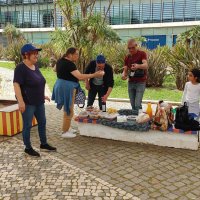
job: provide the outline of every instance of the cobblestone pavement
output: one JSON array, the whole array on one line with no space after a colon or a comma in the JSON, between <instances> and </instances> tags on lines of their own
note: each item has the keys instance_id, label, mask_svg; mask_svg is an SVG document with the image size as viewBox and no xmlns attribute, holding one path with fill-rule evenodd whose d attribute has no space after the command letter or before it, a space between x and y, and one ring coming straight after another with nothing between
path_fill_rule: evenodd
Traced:
<instances>
[{"instance_id":1,"label":"cobblestone pavement","mask_svg":"<svg viewBox=\"0 0 200 200\"><path fill-rule=\"evenodd\" d=\"M160 200L171 199L200 199L200 152L180 149L157 147L157 146L123 142L78 136L72 139L60 138L60 130L62 118L62 112L55 109L54 105L47 105L46 112L48 121L47 129L49 142L58 148L57 153L45 154L34 164L33 159L24 157L23 151L23 147L21 143L12 138L6 138L0 144L1 167L1 171L5 172L0 177L0 183L6 186L6 191L10 191L11 185L19 184L19 190L34 196L43 193L48 190L48 194L56 195L52 191L66 187L62 183L55 188L51 189L50 185L56 186L56 179L63 176L65 178L60 182L69 181L73 182L74 176L59 172L63 170L63 166L70 166L76 170L80 169L88 174L106 182L117 188L119 188L127 193L137 197L142 200L156 199ZM32 142L35 147L39 147L39 141L37 131L37 126L32 129ZM37 190L37 183L40 185L45 181L50 183L48 188L41 188ZM27 181L28 186L23 186L22 180L31 180L30 176L36 178L31 182ZM55 199L64 198L61 193L66 189L57 194ZM23 168L23 172L18 176L15 171ZM22 137L20 133L14 137L21 141ZM18 199L17 193L13 192L13 199ZM84 199L95 199L94 195L92 197ZM123 199L119 195L116 199ZM29 186L34 186L32 191ZM73 127L77 128L74 122ZM47 171L43 172L43 167ZM22 199L27 197L22 195ZM46 176L49 173L50 178ZM72 196L76 199L79 197ZM31 170L28 168L32 166ZM60 162L54 162L55 160ZM58 167L54 167L58 164ZM43 176L43 179L39 178ZM70 193L64 193L67 195Z\"/></svg>"},{"instance_id":2,"label":"cobblestone pavement","mask_svg":"<svg viewBox=\"0 0 200 200\"><path fill-rule=\"evenodd\" d=\"M78 136L72 139L61 138L60 131L62 120L62 112L56 109L54 105L46 105L47 125L47 131L49 143L56 146L59 150L55 153L46 153L42 152L41 158L37 159L25 156L23 152L22 135L19 134L11 138L7 137L0 137L0 199L6 200L25 199L95 199L133 199L136 197L142 200L159 200L180 199L180 200L195 199L200 200L200 151L194 151L162 147L101 139ZM37 127L33 127L31 133L31 139L34 147L38 149L39 145ZM129 107L129 104L109 103L109 106L118 108ZM77 125L74 121L73 127L77 129ZM80 110L76 108L76 113Z\"/></svg>"},{"instance_id":3,"label":"cobblestone pavement","mask_svg":"<svg viewBox=\"0 0 200 200\"><path fill-rule=\"evenodd\" d=\"M1 191L0 192L0 198L7 199L32 199L36 200L45 199L93 199L99 200L100 199L133 199L137 200L138 198L134 198L133 195L117 187L115 187L111 184L84 171L79 169L76 167L67 163L60 159L55 155L46 153L42 153L42 157L38 159L34 159L23 155L22 144L19 140L13 138L2 143L1 144L0 152L1 156L0 161L1 161L0 166L1 171L0 182Z\"/></svg>"}]
</instances>

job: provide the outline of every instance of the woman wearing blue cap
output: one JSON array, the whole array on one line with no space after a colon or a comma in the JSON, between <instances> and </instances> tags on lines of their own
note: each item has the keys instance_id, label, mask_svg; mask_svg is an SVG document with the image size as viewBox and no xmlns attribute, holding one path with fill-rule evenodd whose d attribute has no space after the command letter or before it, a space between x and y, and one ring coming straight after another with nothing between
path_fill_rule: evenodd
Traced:
<instances>
[{"instance_id":1,"label":"woman wearing blue cap","mask_svg":"<svg viewBox=\"0 0 200 200\"><path fill-rule=\"evenodd\" d=\"M21 49L21 53L23 60L21 63L16 66L14 73L14 81L13 79L15 94L18 101L19 109L21 111L23 120L23 130L22 132L23 136L23 140L25 147L25 153L26 153L32 156L41 156L38 152L33 149L30 140L30 130L32 126L32 121L34 115L37 119L38 125L38 130L41 144L39 148L55 152L56 148L51 146L47 143L46 132L46 122L44 102L46 98L46 100L50 101L50 99L44 95L45 89L45 85L46 81L36 64L38 60L38 52L42 50L33 46L32 44L25 44Z\"/></svg>"}]
</instances>

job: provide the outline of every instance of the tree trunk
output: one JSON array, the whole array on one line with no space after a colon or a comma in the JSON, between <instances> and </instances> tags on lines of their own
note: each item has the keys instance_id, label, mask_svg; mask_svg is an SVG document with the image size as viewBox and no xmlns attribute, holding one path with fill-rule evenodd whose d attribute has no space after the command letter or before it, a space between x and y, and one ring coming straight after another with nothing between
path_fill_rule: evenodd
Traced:
<instances>
[{"instance_id":1,"label":"tree trunk","mask_svg":"<svg viewBox=\"0 0 200 200\"><path fill-rule=\"evenodd\" d=\"M186 81L187 82L186 78L181 77L177 76L176 77L176 85L177 89L183 91L185 86Z\"/></svg>"}]
</instances>

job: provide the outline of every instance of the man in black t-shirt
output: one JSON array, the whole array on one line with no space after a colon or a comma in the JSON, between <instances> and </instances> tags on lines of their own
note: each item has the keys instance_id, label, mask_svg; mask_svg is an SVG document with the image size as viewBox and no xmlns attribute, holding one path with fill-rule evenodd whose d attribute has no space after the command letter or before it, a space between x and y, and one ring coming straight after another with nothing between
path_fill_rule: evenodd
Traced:
<instances>
[{"instance_id":1,"label":"man in black t-shirt","mask_svg":"<svg viewBox=\"0 0 200 200\"><path fill-rule=\"evenodd\" d=\"M113 72L113 70L111 66L105 62L105 57L102 55L98 55L96 59L96 60L91 61L87 67L85 73L88 74L94 73L96 71L101 70L105 72L104 76L101 78L93 78L89 80L86 80L86 88L88 91L88 99L87 106L92 106L94 102L95 98L98 92L99 107L101 111L102 109L102 102L106 103L107 99L109 96L111 92L114 85Z\"/></svg>"}]
</instances>

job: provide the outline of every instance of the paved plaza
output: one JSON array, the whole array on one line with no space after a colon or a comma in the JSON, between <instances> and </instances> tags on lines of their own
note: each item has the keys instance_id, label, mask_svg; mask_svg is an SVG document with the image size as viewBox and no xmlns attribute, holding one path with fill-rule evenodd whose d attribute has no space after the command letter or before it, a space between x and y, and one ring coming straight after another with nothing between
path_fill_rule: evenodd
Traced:
<instances>
[{"instance_id":1,"label":"paved plaza","mask_svg":"<svg viewBox=\"0 0 200 200\"><path fill-rule=\"evenodd\" d=\"M128 199L132 200L136 199L145 200L161 200L178 199L182 200L193 199L200 199L200 151L194 151L162 147L140 144L85 137L79 135L75 138L70 139L61 137L62 111L57 110L53 104L46 104L47 128L48 142L58 148L57 152L41 152L41 158L33 158L25 155L23 150L22 135L19 134L13 137L6 137L0 136L0 200L4 200L57 199L104 200L118 200ZM39 141L37 127L32 128L31 135L33 145L39 152ZM121 103L114 103L109 102L109 105L116 108L129 107L129 104ZM74 121L72 126L78 130L77 124Z\"/></svg>"}]
</instances>

